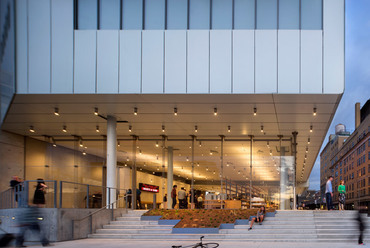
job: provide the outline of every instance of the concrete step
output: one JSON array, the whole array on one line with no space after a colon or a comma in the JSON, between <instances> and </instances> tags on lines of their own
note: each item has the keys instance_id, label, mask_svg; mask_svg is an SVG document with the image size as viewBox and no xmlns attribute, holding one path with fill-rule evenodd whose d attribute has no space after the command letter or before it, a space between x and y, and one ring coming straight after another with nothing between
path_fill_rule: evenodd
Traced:
<instances>
[{"instance_id":1,"label":"concrete step","mask_svg":"<svg viewBox=\"0 0 370 248\"><path fill-rule=\"evenodd\" d=\"M98 234L168 234L172 233L172 228L170 229L97 229L96 232Z\"/></svg>"},{"instance_id":2,"label":"concrete step","mask_svg":"<svg viewBox=\"0 0 370 248\"><path fill-rule=\"evenodd\" d=\"M255 232L255 233L251 232L247 234L216 234L212 235L210 234L206 234L207 239L227 240L251 239L262 241L269 240L273 240L277 239L282 240L286 239L291 240L301 239L310 240L317 240L317 234L264 234ZM116 239L154 239L152 240L185 239L198 238L203 234L174 234L170 235L166 234L93 234L88 237L95 238L104 238L109 239L113 238Z\"/></svg>"},{"instance_id":3,"label":"concrete step","mask_svg":"<svg viewBox=\"0 0 370 248\"><path fill-rule=\"evenodd\" d=\"M358 224L356 223L346 223L344 226L343 223L340 225L334 225L330 223L328 223L324 224L316 225L316 228L319 229L323 230L324 229L330 230L333 229L340 229L344 230L349 229L358 229Z\"/></svg>"},{"instance_id":4,"label":"concrete step","mask_svg":"<svg viewBox=\"0 0 370 248\"><path fill-rule=\"evenodd\" d=\"M110 224L128 225L157 225L158 223L158 221L111 221Z\"/></svg>"},{"instance_id":5,"label":"concrete step","mask_svg":"<svg viewBox=\"0 0 370 248\"><path fill-rule=\"evenodd\" d=\"M128 220L135 221L139 221L141 220L141 216L124 216L120 217L117 217L116 220Z\"/></svg>"},{"instance_id":6,"label":"concrete step","mask_svg":"<svg viewBox=\"0 0 370 248\"><path fill-rule=\"evenodd\" d=\"M357 236L358 232L358 229L356 228L337 229L336 229L332 228L334 229L316 229L317 234L356 234Z\"/></svg>"},{"instance_id":7,"label":"concrete step","mask_svg":"<svg viewBox=\"0 0 370 248\"><path fill-rule=\"evenodd\" d=\"M301 225L297 224L289 225L268 225L264 224L262 225L254 224L254 227L258 227L258 229L286 229L290 230L299 229L316 229L315 225ZM248 229L249 227L249 225L236 225L235 224L234 229Z\"/></svg>"},{"instance_id":8,"label":"concrete step","mask_svg":"<svg viewBox=\"0 0 370 248\"><path fill-rule=\"evenodd\" d=\"M316 234L316 230L314 229L276 229L264 228L262 229L254 226L252 230L244 229L222 229L218 232L221 234L246 234L248 235L252 233L257 233L255 232L262 234Z\"/></svg>"},{"instance_id":9,"label":"concrete step","mask_svg":"<svg viewBox=\"0 0 370 248\"><path fill-rule=\"evenodd\" d=\"M265 225L293 225L297 224L302 225L315 225L315 224L314 220L306 221L295 221L283 220L279 220L275 221L266 219L262 222L264 226Z\"/></svg>"},{"instance_id":10,"label":"concrete step","mask_svg":"<svg viewBox=\"0 0 370 248\"><path fill-rule=\"evenodd\" d=\"M111 224L109 225L104 225L103 228L112 229L172 229L173 225L121 225Z\"/></svg>"},{"instance_id":11,"label":"concrete step","mask_svg":"<svg viewBox=\"0 0 370 248\"><path fill-rule=\"evenodd\" d=\"M139 221L141 220L141 216L134 216L136 217L132 216L124 216L120 217L117 217L116 220L119 221Z\"/></svg>"}]
</instances>

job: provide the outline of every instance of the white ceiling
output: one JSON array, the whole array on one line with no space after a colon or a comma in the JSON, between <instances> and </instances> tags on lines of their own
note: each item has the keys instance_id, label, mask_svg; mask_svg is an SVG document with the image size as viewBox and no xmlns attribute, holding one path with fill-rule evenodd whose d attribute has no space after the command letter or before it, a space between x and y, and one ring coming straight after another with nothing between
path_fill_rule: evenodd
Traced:
<instances>
[{"instance_id":1,"label":"white ceiling","mask_svg":"<svg viewBox=\"0 0 370 248\"><path fill-rule=\"evenodd\" d=\"M117 123L117 134L121 144L118 148L118 161L125 163L127 156L132 157L132 141L123 141L135 135L152 141L139 141L139 149L144 153L138 156L138 163L141 167L146 160L146 169L156 171L162 162L162 149L155 146L156 140L160 141L163 134L170 139L181 138L190 141L168 141L166 146L172 145L175 149L175 173L181 174L184 178L191 175L191 135L196 135L197 139L219 139L219 135L223 135L228 139L247 140L251 134L258 140L277 139L277 135L283 135L284 139L291 139L293 130L298 132L297 181L306 181L308 177L341 97L341 95L287 95L273 94L251 95L161 95L51 95L29 95L16 95L1 129L11 132L44 140L43 135L52 136L57 140L66 139L71 140L73 135L81 136L85 141L88 153L104 156L104 142L100 141L106 133L106 120L93 114L95 106L99 109L99 114L104 116L113 115L118 119L129 123ZM233 177L242 180L249 177L249 141L225 142L224 174L228 177ZM220 152L220 141L202 141L202 148L196 141L194 162L201 164L195 168L195 176L199 179L217 179L220 168L219 155L208 155L211 149ZM278 158L279 142L270 142L270 147L275 147L271 157L266 142L259 141L253 144L254 163L259 160L267 167L262 170L255 170L254 178L268 181L278 177L272 158ZM73 142L58 142L59 144L74 149ZM54 116L54 107L59 107L60 116ZM306 166L303 171L303 162L308 147ZM36 133L29 133L29 126L34 126ZM61 132L63 125L67 126L68 133ZM218 116L212 115L215 107L218 111ZM253 108L257 107L257 116L253 115ZM313 108L317 108L317 115L313 117ZM287 141L281 145L289 147L291 143ZM178 116L173 115L175 106L178 111ZM135 106L138 110L138 115L133 114ZM101 132L95 132L98 124ZM196 124L199 132L193 132ZM162 125L165 125L165 133L162 132ZM308 137L312 142L307 144ZM313 132L309 132L312 124ZM128 130L131 124L132 132ZM261 134L261 124L264 130ZM228 133L228 126L232 128Z\"/></svg>"}]
</instances>

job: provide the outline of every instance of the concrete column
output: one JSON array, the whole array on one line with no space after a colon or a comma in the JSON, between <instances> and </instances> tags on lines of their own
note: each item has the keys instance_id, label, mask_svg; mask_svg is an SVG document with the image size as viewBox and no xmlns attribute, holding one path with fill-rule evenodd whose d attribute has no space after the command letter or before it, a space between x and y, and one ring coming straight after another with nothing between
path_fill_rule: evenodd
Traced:
<instances>
[{"instance_id":1,"label":"concrete column","mask_svg":"<svg viewBox=\"0 0 370 248\"><path fill-rule=\"evenodd\" d=\"M293 164L293 199L293 210L296 210L296 204L297 206L296 197L296 176L297 158L297 139L298 131L297 133L296 131L292 133L293 137L292 144Z\"/></svg>"},{"instance_id":2,"label":"concrete column","mask_svg":"<svg viewBox=\"0 0 370 248\"><path fill-rule=\"evenodd\" d=\"M171 193L173 185L173 147L169 146L168 149L168 161L167 166L168 164L167 173L167 207L168 209L172 209L172 200Z\"/></svg>"},{"instance_id":3,"label":"concrete column","mask_svg":"<svg viewBox=\"0 0 370 248\"><path fill-rule=\"evenodd\" d=\"M136 199L137 199L136 191L137 179L136 160L136 153L137 149L136 145L137 141L137 137L135 135L134 138L133 143L132 150L133 148L132 153L132 178L131 182L132 196L132 203L131 205L132 209L136 209L137 207L137 203Z\"/></svg>"},{"instance_id":4,"label":"concrete column","mask_svg":"<svg viewBox=\"0 0 370 248\"><path fill-rule=\"evenodd\" d=\"M112 116L108 116L107 119L107 159L106 163L107 169L107 187L112 188L116 188L117 183L116 178L116 166L117 162L116 151L116 142L117 138L116 131L116 118ZM107 205L115 201L116 199L116 190L114 189L107 189L107 197L106 201Z\"/></svg>"},{"instance_id":5,"label":"concrete column","mask_svg":"<svg viewBox=\"0 0 370 248\"><path fill-rule=\"evenodd\" d=\"M288 168L285 157L285 147L280 147L280 210L284 210L289 209L290 198L289 198L287 193L288 179Z\"/></svg>"},{"instance_id":6,"label":"concrete column","mask_svg":"<svg viewBox=\"0 0 370 248\"><path fill-rule=\"evenodd\" d=\"M250 135L250 183L249 188L250 186L249 190L250 202L250 209L252 206L252 174L253 176L252 172L253 166L252 167L253 159L253 153L252 155L253 149L253 137L254 136Z\"/></svg>"}]
</instances>

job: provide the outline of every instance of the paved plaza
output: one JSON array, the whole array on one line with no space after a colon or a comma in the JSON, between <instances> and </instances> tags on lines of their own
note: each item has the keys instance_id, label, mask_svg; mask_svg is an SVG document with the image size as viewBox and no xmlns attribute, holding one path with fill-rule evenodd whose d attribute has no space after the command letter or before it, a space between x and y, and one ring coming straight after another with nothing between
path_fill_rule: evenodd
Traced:
<instances>
[{"instance_id":1,"label":"paved plaza","mask_svg":"<svg viewBox=\"0 0 370 248\"><path fill-rule=\"evenodd\" d=\"M93 248L138 248L170 248L174 245L181 245L186 246L195 243L191 241L160 241L156 240L148 241L149 240L141 241L126 240L82 239L84 240L69 241L63 242L53 243L54 247L67 248L80 248L84 247ZM355 243L329 243L305 242L301 243L289 242L254 242L232 241L219 241L220 248L237 248L241 247L256 248L291 248L332 247L339 248L362 247L370 247L369 243L364 245L365 246L360 246ZM42 247L41 244L26 244L30 247ZM208 240L203 240L206 242L213 242Z\"/></svg>"}]
</instances>

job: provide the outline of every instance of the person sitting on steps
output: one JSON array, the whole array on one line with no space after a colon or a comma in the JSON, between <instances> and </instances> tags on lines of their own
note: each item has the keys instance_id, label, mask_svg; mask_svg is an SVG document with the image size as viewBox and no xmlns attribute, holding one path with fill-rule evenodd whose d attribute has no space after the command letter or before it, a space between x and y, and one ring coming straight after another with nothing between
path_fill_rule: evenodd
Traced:
<instances>
[{"instance_id":1,"label":"person sitting on steps","mask_svg":"<svg viewBox=\"0 0 370 248\"><path fill-rule=\"evenodd\" d=\"M262 224L262 222L264 218L266 211L264 206L263 206L258 210L257 215L257 216L252 218L250 225L250 229L249 227L248 231L252 229L253 225L254 222L258 222L261 226Z\"/></svg>"}]
</instances>

